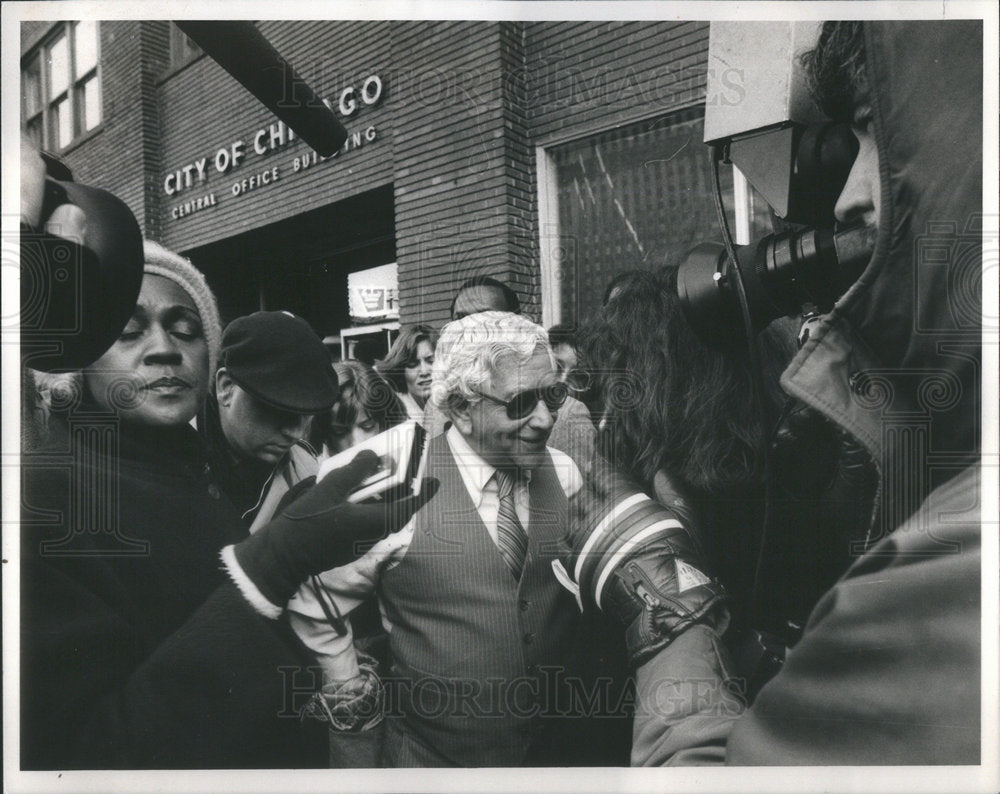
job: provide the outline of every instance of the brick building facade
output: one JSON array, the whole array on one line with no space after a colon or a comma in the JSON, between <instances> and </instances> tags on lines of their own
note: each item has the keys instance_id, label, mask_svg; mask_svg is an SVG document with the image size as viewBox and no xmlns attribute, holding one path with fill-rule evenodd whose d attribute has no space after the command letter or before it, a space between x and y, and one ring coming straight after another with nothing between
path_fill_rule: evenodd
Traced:
<instances>
[{"instance_id":1,"label":"brick building facade","mask_svg":"<svg viewBox=\"0 0 1000 794\"><path fill-rule=\"evenodd\" d=\"M348 273L396 263L400 321L443 323L457 283L474 274L492 275L514 285L529 315L544 323L580 321L597 303L609 278L624 269L665 265L701 239L717 238L701 126L707 70L707 22L460 22L330 21L260 22L260 30L304 78L338 112L350 135L344 149L333 158L320 159L211 59L185 46L178 29L166 21L106 21L99 24L100 123L58 150L80 181L110 189L130 205L147 235L188 256L207 273L226 319L260 308L288 308L305 316L321 334L337 336L352 324L347 299ZM23 23L22 66L49 56L46 47L67 23Z\"/></svg>"}]
</instances>

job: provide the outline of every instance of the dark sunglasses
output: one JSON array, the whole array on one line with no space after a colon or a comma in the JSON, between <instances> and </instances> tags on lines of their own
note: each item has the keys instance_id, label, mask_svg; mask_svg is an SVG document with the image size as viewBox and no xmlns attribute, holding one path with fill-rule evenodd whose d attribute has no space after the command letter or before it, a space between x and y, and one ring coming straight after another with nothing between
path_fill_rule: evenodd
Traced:
<instances>
[{"instance_id":1,"label":"dark sunglasses","mask_svg":"<svg viewBox=\"0 0 1000 794\"><path fill-rule=\"evenodd\" d=\"M509 401L503 401L486 393L480 393L481 396L505 408L508 418L513 420L522 419L528 416L533 412L540 401L544 402L547 408L551 411L559 409L566 401L568 394L568 389L565 383L557 382L545 387L532 389L517 393Z\"/></svg>"}]
</instances>

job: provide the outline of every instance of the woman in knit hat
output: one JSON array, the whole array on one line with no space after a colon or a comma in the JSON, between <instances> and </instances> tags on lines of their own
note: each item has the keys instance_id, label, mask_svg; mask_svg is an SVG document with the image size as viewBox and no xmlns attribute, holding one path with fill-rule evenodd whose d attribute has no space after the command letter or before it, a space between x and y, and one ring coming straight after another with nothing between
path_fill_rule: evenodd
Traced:
<instances>
[{"instance_id":1,"label":"woman in knit hat","mask_svg":"<svg viewBox=\"0 0 1000 794\"><path fill-rule=\"evenodd\" d=\"M211 378L215 372L221 332L215 300L202 274L186 260L148 240L144 244L145 267L141 290L133 315L111 348L83 372L84 392L102 407L115 411L124 422L157 427L185 426L202 407Z\"/></svg>"},{"instance_id":2,"label":"woman in knit hat","mask_svg":"<svg viewBox=\"0 0 1000 794\"><path fill-rule=\"evenodd\" d=\"M247 536L237 512L212 480L203 444L190 422L203 404L220 345L220 325L215 302L202 274L184 259L154 243L145 242L145 272L135 310L114 344L88 368L49 384L53 415L48 451L39 463L23 466L21 759L24 769L276 766L313 766L326 761L323 731L309 739L298 720L281 719L283 687L279 669L307 668L314 660L253 611L220 569L219 550Z\"/></svg>"},{"instance_id":3,"label":"woman in knit hat","mask_svg":"<svg viewBox=\"0 0 1000 794\"><path fill-rule=\"evenodd\" d=\"M185 425L202 406L211 378L216 370L221 336L221 326L215 299L202 274L187 260L149 240L143 243L145 263L141 290L133 315L113 345L95 362L80 372L54 374L35 373L39 393L45 396L49 411L64 415L79 404L87 408L110 411L129 424L160 426Z\"/></svg>"}]
</instances>

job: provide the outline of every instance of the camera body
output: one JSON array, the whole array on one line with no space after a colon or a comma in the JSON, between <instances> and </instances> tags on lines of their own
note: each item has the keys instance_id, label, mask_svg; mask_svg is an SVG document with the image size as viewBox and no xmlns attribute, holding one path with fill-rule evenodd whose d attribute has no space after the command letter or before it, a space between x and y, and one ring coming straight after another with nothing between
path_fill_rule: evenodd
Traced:
<instances>
[{"instance_id":1,"label":"camera body","mask_svg":"<svg viewBox=\"0 0 1000 794\"><path fill-rule=\"evenodd\" d=\"M742 275L755 333L778 317L796 315L806 306L825 312L862 272L874 249L875 237L869 229L834 230L834 207L857 155L858 144L849 127L826 120L811 98L800 63L801 53L816 45L820 28L819 23L712 23L710 34L708 96L705 119L705 142L714 146L726 162L734 164L770 205L774 217L781 219L787 230L760 238L737 252L740 275L736 273L721 244L703 243L692 250L678 271L678 292L687 318L701 338L715 345L742 338L744 330L735 279ZM716 102L712 97L729 87L734 74L742 76L740 102ZM728 82L722 85L715 76L724 74ZM726 70L711 68L724 63Z\"/></svg>"},{"instance_id":2,"label":"camera body","mask_svg":"<svg viewBox=\"0 0 1000 794\"><path fill-rule=\"evenodd\" d=\"M797 315L806 305L825 313L860 275L874 251L876 229L860 227L834 232L831 228L807 228L801 230L768 235L749 245L736 247L754 332L759 332L778 317ZM743 326L734 283L736 276L723 245L719 243L701 243L692 250L679 270L677 288L687 320L702 340L719 346L742 338Z\"/></svg>"},{"instance_id":3,"label":"camera body","mask_svg":"<svg viewBox=\"0 0 1000 794\"><path fill-rule=\"evenodd\" d=\"M57 161L46 156L46 171L41 216L35 227L22 222L20 233L20 330L23 363L33 369L48 372L81 369L96 360L110 347L131 315L141 287L144 261L142 235L135 217L124 202L108 192L74 182L67 168ZM86 220L73 224L73 229L60 227L57 211L71 204Z\"/></svg>"}]
</instances>

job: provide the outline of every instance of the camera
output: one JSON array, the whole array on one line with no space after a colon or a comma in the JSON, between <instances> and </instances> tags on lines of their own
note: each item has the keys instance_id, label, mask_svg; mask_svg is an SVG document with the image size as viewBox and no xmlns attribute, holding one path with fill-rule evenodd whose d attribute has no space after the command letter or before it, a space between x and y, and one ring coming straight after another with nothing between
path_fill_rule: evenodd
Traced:
<instances>
[{"instance_id":1,"label":"camera","mask_svg":"<svg viewBox=\"0 0 1000 794\"><path fill-rule=\"evenodd\" d=\"M721 243L701 243L690 252L678 270L678 294L691 327L708 343L719 344L743 338L744 320L737 281L741 275L754 334L778 317L798 314L805 307L827 312L863 271L875 247L875 231L861 228L834 231L834 205L846 182L859 147L848 125L826 120L810 97L798 60L801 52L814 46L820 29L816 23L711 23L709 65L718 63L743 76L739 102L712 102L712 98L727 86L713 86L713 69L709 68L705 123L705 142L716 147L717 158L736 165L771 208L783 229L737 249L738 273Z\"/></svg>"},{"instance_id":2,"label":"camera","mask_svg":"<svg viewBox=\"0 0 1000 794\"><path fill-rule=\"evenodd\" d=\"M138 223L126 204L109 192L75 182L68 168L55 158L42 153L46 168L41 214L36 224L20 224L20 330L23 364L44 372L79 369L91 364L109 348L131 316L143 279L143 242ZM86 220L71 230L60 228L57 211L69 205L78 209Z\"/></svg>"},{"instance_id":3,"label":"camera","mask_svg":"<svg viewBox=\"0 0 1000 794\"><path fill-rule=\"evenodd\" d=\"M809 305L821 312L828 311L834 303L860 275L870 258L875 244L876 230L867 226L835 232L828 228L809 228L765 236L747 246L736 246L754 332L758 332L778 317L795 315ZM701 243L690 252L678 272L677 288L687 320L699 337L710 343L723 344L728 340L741 338L743 325L734 280L736 276L724 246L719 243Z\"/></svg>"}]
</instances>

